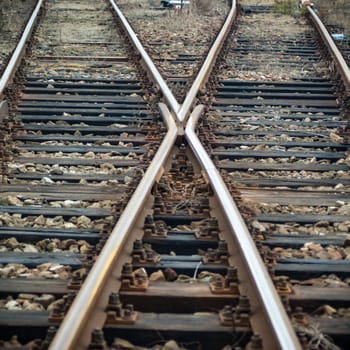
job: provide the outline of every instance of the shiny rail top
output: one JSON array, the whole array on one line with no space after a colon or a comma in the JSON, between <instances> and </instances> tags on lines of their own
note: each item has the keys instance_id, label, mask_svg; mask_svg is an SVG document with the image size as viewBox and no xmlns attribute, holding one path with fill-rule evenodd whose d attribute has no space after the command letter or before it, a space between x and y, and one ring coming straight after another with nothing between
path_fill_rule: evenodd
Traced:
<instances>
[{"instance_id":1,"label":"shiny rail top","mask_svg":"<svg viewBox=\"0 0 350 350\"><path fill-rule=\"evenodd\" d=\"M176 117L177 121L186 126L185 135L193 151L197 156L211 182L212 187L222 201L222 207L231 223L236 240L240 245L256 285L260 288L261 300L272 326L281 349L299 349L300 346L289 320L286 315L276 292L247 229L236 207L234 202L214 165L197 138L194 129L203 106L197 106L192 116L187 123L186 118L190 113L197 97L198 92L205 82L223 44L226 39L237 12L236 0L232 0L232 6L223 27L209 53L192 87L186 97L184 104L180 106L139 41L136 35L117 6L114 0L110 0L112 6L116 12L128 34L159 87L170 109ZM165 106L161 104L160 109L168 127L168 132L152 163L119 220L110 237L103 249L96 264L85 281L82 289L77 296L50 347L52 350L79 349L79 342L86 320L90 317L94 306L107 276L117 255L123 248L123 243L133 224L160 171L171 151L178 135L183 134L183 129L177 126L174 120ZM6 71L0 81L0 94L2 95L24 51L25 45L32 31L43 0L39 0L37 5ZM330 36L311 7L307 6L313 21L320 32L336 61L348 92L350 91L350 74L349 69Z\"/></svg>"}]
</instances>

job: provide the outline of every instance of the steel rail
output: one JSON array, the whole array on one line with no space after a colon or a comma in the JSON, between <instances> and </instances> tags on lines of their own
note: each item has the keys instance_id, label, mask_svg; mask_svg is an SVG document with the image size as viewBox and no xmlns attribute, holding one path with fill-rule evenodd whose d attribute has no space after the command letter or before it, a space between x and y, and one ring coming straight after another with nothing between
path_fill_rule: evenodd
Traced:
<instances>
[{"instance_id":1,"label":"steel rail","mask_svg":"<svg viewBox=\"0 0 350 350\"><path fill-rule=\"evenodd\" d=\"M336 64L337 67L342 78L347 92L350 93L350 69L345 60L343 56L326 28L320 19L309 4L304 5L307 9L312 21L327 47Z\"/></svg>"},{"instance_id":2,"label":"steel rail","mask_svg":"<svg viewBox=\"0 0 350 350\"><path fill-rule=\"evenodd\" d=\"M121 22L125 30L136 49L140 54L144 63L146 64L147 69L154 81L158 84L160 89L162 92L165 99L173 112L177 113L180 107L180 106L176 99L156 67L151 59L143 47L140 41L125 17L120 10L116 4L114 0L109 0L110 3L115 11Z\"/></svg>"},{"instance_id":3,"label":"steel rail","mask_svg":"<svg viewBox=\"0 0 350 350\"><path fill-rule=\"evenodd\" d=\"M33 30L35 24L37 20L38 15L44 0L38 0L37 4L30 18L27 23L26 27L16 48L12 55L10 60L3 74L0 79L0 101L3 97L4 91L11 80L23 56L25 47L28 40Z\"/></svg>"},{"instance_id":4,"label":"steel rail","mask_svg":"<svg viewBox=\"0 0 350 350\"><path fill-rule=\"evenodd\" d=\"M195 129L199 118L204 109L204 105L197 105L193 111L187 123L185 131L185 136L189 144L209 179L212 187L220 202L223 210L231 228L232 232L245 261L258 293L261 304L269 320L278 344L278 349L289 350L296 350L301 349L300 344L288 317L278 295L264 264L239 211L231 195L214 164L206 152L195 132Z\"/></svg>"},{"instance_id":5,"label":"steel rail","mask_svg":"<svg viewBox=\"0 0 350 350\"><path fill-rule=\"evenodd\" d=\"M199 90L203 85L206 81L212 68L215 63L217 57L226 38L230 31L233 22L236 17L237 13L237 4L236 0L232 0L231 8L226 18L225 22L220 31L215 41L210 49L208 54L200 70L189 91L186 95L185 99L178 113L177 112L177 117L180 122L184 121L194 103Z\"/></svg>"},{"instance_id":6,"label":"steel rail","mask_svg":"<svg viewBox=\"0 0 350 350\"><path fill-rule=\"evenodd\" d=\"M63 321L49 348L51 350L77 350L86 348L78 341L83 341L81 335L88 320L92 314L96 303L107 279L111 272L115 261L124 248L124 244L127 239L128 235L142 210L157 176L172 150L178 134L178 129L173 118L168 109L164 104L160 103L159 106L162 116L166 124L168 131L145 174L141 180L108 239L91 271L88 275Z\"/></svg>"}]
</instances>

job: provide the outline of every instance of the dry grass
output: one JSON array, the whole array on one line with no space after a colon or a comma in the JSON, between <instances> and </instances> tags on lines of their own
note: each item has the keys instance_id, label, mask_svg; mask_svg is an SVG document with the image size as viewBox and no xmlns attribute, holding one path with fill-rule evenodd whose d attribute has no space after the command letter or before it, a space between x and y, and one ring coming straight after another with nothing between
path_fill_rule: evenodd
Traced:
<instances>
[{"instance_id":1,"label":"dry grass","mask_svg":"<svg viewBox=\"0 0 350 350\"><path fill-rule=\"evenodd\" d=\"M350 34L350 23L349 19L350 13L350 0L339 0L335 1L323 0L318 0L317 5L320 11L320 15L325 18L328 24L344 26L345 33Z\"/></svg>"},{"instance_id":2,"label":"dry grass","mask_svg":"<svg viewBox=\"0 0 350 350\"><path fill-rule=\"evenodd\" d=\"M214 2L210 0L192 0L191 5L195 12L201 13L204 14L208 13L214 8L215 2Z\"/></svg>"},{"instance_id":3,"label":"dry grass","mask_svg":"<svg viewBox=\"0 0 350 350\"><path fill-rule=\"evenodd\" d=\"M243 0L239 1L239 3L244 6L261 5L273 5L275 4L275 0Z\"/></svg>"},{"instance_id":4,"label":"dry grass","mask_svg":"<svg viewBox=\"0 0 350 350\"><path fill-rule=\"evenodd\" d=\"M298 0L275 0L274 8L274 12L279 14L292 15L296 8L298 8Z\"/></svg>"},{"instance_id":5,"label":"dry grass","mask_svg":"<svg viewBox=\"0 0 350 350\"><path fill-rule=\"evenodd\" d=\"M195 37L199 40L208 35L208 21L213 17L224 16L227 10L226 0L220 0L216 1L208 0L190 0L190 6L185 6L179 14L171 9L163 11L155 11L151 9L160 5L160 0L132 0L127 2L124 0L119 5L125 12L131 23L144 17L143 28L138 28L144 34L149 31L154 34L157 32L162 33L167 37L175 34L186 37L190 36ZM215 26L213 22L213 27Z\"/></svg>"}]
</instances>

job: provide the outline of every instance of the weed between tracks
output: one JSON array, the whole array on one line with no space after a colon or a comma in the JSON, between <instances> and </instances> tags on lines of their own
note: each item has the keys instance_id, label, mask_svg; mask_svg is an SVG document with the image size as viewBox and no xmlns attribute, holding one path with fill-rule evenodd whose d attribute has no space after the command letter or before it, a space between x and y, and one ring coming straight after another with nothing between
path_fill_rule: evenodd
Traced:
<instances>
[{"instance_id":1,"label":"weed between tracks","mask_svg":"<svg viewBox=\"0 0 350 350\"><path fill-rule=\"evenodd\" d=\"M294 0L275 0L274 7L274 12L276 13L288 15L293 15L294 10L297 8L298 8L298 2Z\"/></svg>"},{"instance_id":2,"label":"weed between tracks","mask_svg":"<svg viewBox=\"0 0 350 350\"><path fill-rule=\"evenodd\" d=\"M153 9L161 6L160 0L142 0L136 3L124 2L118 4L123 10L124 6L127 11L127 18L133 18L141 16L144 18L148 17L152 19L152 26L165 26L168 31L174 32L174 34L185 33L189 33L193 34L194 30L199 26L194 21L202 19L204 17L209 18L213 18L226 13L226 2L223 0L216 2L209 0L192 0L190 6L184 6L180 12L170 8L166 10L157 12L155 17L155 13ZM203 30L198 30L196 37L199 41L203 34Z\"/></svg>"}]
</instances>

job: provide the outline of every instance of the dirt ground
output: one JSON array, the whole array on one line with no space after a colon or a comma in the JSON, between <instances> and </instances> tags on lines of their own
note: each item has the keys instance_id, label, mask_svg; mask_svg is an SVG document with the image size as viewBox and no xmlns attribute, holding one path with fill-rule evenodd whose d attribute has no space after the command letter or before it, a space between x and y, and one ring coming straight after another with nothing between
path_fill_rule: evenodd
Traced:
<instances>
[{"instance_id":1,"label":"dirt ground","mask_svg":"<svg viewBox=\"0 0 350 350\"><path fill-rule=\"evenodd\" d=\"M3 67L2 67L5 60L15 47L18 39L34 7L36 0L1 0L0 11L0 35L1 39L0 44L0 72L2 71Z\"/></svg>"}]
</instances>

